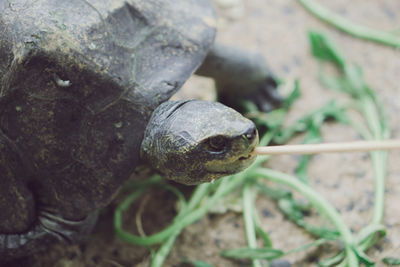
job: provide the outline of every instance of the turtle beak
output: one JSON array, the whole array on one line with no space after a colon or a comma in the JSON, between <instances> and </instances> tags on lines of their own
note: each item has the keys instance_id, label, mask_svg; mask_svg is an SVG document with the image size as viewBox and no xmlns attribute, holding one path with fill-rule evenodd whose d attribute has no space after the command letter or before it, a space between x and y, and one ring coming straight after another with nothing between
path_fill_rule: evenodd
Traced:
<instances>
[{"instance_id":1,"label":"turtle beak","mask_svg":"<svg viewBox=\"0 0 400 267\"><path fill-rule=\"evenodd\" d=\"M258 132L255 126L254 126L249 129L243 134L241 136L242 140L246 143L247 147L242 155L240 155L238 159L241 161L244 161L254 157L256 155L252 154L252 153L259 142L259 139Z\"/></svg>"},{"instance_id":2,"label":"turtle beak","mask_svg":"<svg viewBox=\"0 0 400 267\"><path fill-rule=\"evenodd\" d=\"M241 136L246 140L247 140L248 144L253 146L258 144L258 132L255 126L252 127Z\"/></svg>"}]
</instances>

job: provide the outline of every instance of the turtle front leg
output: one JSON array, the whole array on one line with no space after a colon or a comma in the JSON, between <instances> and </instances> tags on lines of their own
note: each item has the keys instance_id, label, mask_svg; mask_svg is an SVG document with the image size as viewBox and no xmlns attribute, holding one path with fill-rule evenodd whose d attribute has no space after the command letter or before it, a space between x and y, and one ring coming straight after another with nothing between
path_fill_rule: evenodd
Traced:
<instances>
[{"instance_id":1,"label":"turtle front leg","mask_svg":"<svg viewBox=\"0 0 400 267\"><path fill-rule=\"evenodd\" d=\"M87 234L92 229L97 217L97 213L93 213L81 220L74 221L63 219L57 211L42 203L38 199L31 173L23 162L16 146L0 130L0 264L18 258L24 257L41 250L58 240L69 242L74 242L79 240Z\"/></svg>"},{"instance_id":2,"label":"turtle front leg","mask_svg":"<svg viewBox=\"0 0 400 267\"><path fill-rule=\"evenodd\" d=\"M10 233L4 234L0 233L0 264L6 262L16 259L28 256L32 254L43 250L58 241L71 244L81 240L84 237L91 231L97 219L97 212L94 212L84 219L80 221L69 221L48 212L41 212L36 222L25 232L12 234Z\"/></svg>"},{"instance_id":3,"label":"turtle front leg","mask_svg":"<svg viewBox=\"0 0 400 267\"><path fill-rule=\"evenodd\" d=\"M249 52L233 47L220 44L215 44L207 56L205 60L196 73L200 75L210 77L215 79L216 84L220 101L232 107L240 110L243 104L243 100L248 100L256 104L259 109L263 111L269 111L279 106L282 100L277 91L277 80L271 72L261 54Z\"/></svg>"},{"instance_id":4,"label":"turtle front leg","mask_svg":"<svg viewBox=\"0 0 400 267\"><path fill-rule=\"evenodd\" d=\"M52 243L56 240L56 237L46 232L39 224L35 224L35 225L25 232L21 233L11 234L12 233L4 234L0 233L0 264L3 263L28 256L38 251L43 250L47 247L46 246Z\"/></svg>"}]
</instances>

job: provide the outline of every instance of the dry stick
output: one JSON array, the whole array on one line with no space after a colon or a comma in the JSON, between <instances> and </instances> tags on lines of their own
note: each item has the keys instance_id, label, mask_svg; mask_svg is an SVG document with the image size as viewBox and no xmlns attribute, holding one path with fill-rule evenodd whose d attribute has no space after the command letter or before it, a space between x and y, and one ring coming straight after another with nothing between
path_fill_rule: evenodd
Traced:
<instances>
[{"instance_id":1,"label":"dry stick","mask_svg":"<svg viewBox=\"0 0 400 267\"><path fill-rule=\"evenodd\" d=\"M358 152L378 150L385 150L400 149L400 140L378 140L374 141L360 141L337 143L308 144L294 145L265 146L261 147L256 147L252 154L265 155L274 155L297 154L311 154L326 153L349 152Z\"/></svg>"}]
</instances>

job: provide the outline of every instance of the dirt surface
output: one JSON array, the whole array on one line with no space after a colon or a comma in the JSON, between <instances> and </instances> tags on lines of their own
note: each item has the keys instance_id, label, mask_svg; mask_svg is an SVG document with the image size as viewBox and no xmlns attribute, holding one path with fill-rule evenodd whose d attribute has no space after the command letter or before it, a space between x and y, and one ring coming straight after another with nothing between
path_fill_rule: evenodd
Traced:
<instances>
[{"instance_id":1,"label":"dirt surface","mask_svg":"<svg viewBox=\"0 0 400 267\"><path fill-rule=\"evenodd\" d=\"M400 109L399 92L400 63L399 52L395 49L359 40L344 34L317 20L304 10L295 0L220 0L216 2L220 15L218 41L261 52L267 59L272 70L279 76L286 81L289 86L282 89L284 94L295 79L299 77L302 90L302 97L293 107L288 118L288 123L329 100L333 94L321 88L317 78L318 64L310 55L306 30L313 29L321 30L329 35L346 55L348 60L358 64L363 68L367 82L382 100L388 113L393 137L400 138L399 113ZM311 182L315 189L337 208L352 230L358 230L370 219L372 211L373 189L373 176L370 158L367 153L335 154L314 156L310 171ZM117 200L103 212L95 231L86 241L79 245L69 246L56 246L44 253L15 264L15 266L26 266L89 267L94 266L109 267L147 266L149 262L149 251L123 242L113 235L112 216L113 209L124 196L119 196ZM206 261L215 266L249 266L249 262L234 262L219 257L220 250L245 246L242 217L235 213L229 212L222 215L209 215L184 230L164 266L185 266L182 262L183 258ZM387 237L376 246L368 251L368 255L379 262L376 266L384 266L379 260L386 256L398 256L400 252L400 181L400 151L394 151L389 153L385 216L384 223L387 228ZM351 1L339 0L333 1L319 0L323 5L355 22L381 30L395 30L400 24L400 2L396 0L357 0ZM287 250L298 247L313 240L310 236L287 220L278 210L274 202L266 198L260 198L256 201L263 229L270 234L275 248ZM159 229L173 217L175 201L171 195L161 192L154 192L149 196L143 216L144 231L149 234ZM316 259L338 249L334 245L325 247L324 251L312 249L285 257L294 266L316 266ZM323 129L324 142L355 140L360 137L356 132L346 127L335 124L327 124ZM184 87L189 91L182 96L194 95L203 97L205 91L208 98L215 96L212 81L195 78ZM280 156L269 161L269 167L292 174L299 158L295 156ZM134 233L136 230L135 217L139 207L134 205L127 214L125 221L125 227ZM313 223L322 223L320 218L312 214L308 219ZM296 138L293 143L300 142Z\"/></svg>"}]
</instances>

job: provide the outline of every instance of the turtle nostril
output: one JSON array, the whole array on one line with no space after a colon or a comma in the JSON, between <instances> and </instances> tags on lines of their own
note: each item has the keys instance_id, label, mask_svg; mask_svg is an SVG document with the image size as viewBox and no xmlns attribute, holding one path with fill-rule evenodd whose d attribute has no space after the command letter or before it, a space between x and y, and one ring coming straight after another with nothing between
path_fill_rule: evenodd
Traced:
<instances>
[{"instance_id":1,"label":"turtle nostril","mask_svg":"<svg viewBox=\"0 0 400 267\"><path fill-rule=\"evenodd\" d=\"M249 142L251 142L255 139L257 135L257 131L255 127L253 127L247 131L244 135Z\"/></svg>"}]
</instances>

